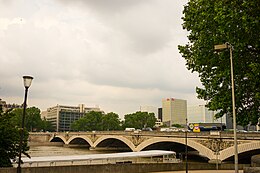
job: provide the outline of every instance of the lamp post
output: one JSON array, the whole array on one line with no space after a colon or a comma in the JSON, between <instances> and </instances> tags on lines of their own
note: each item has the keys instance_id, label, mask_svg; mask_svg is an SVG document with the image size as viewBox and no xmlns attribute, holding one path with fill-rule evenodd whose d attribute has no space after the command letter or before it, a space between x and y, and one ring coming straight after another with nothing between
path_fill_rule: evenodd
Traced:
<instances>
[{"instance_id":1,"label":"lamp post","mask_svg":"<svg viewBox=\"0 0 260 173\"><path fill-rule=\"evenodd\" d=\"M186 121L185 136L185 163L186 173L188 173L188 165L187 154L188 150L187 145L187 138L188 126L188 122L186 117Z\"/></svg>"},{"instance_id":2,"label":"lamp post","mask_svg":"<svg viewBox=\"0 0 260 173\"><path fill-rule=\"evenodd\" d=\"M21 156L23 143L24 133L24 123L26 110L27 100L27 96L28 90L30 86L33 79L33 77L29 76L23 76L25 91L24 101L23 106L22 123L20 134L19 149L19 157L17 169L17 173L21 173Z\"/></svg>"},{"instance_id":3,"label":"lamp post","mask_svg":"<svg viewBox=\"0 0 260 173\"><path fill-rule=\"evenodd\" d=\"M233 121L234 137L234 146L235 162L235 173L238 173L238 152L237 141L236 124L236 120L235 103L235 98L234 87L234 83L233 66L233 60L232 56L233 46L231 44L227 43L223 44L214 46L214 49L217 50L229 49L230 53L230 58L231 70L231 74L232 90L232 101L233 117Z\"/></svg>"}]
</instances>

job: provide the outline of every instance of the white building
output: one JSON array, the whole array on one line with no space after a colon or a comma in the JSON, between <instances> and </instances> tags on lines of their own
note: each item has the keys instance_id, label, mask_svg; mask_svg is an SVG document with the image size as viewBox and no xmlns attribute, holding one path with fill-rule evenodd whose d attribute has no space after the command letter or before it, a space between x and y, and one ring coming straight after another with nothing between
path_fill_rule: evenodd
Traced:
<instances>
[{"instance_id":1,"label":"white building","mask_svg":"<svg viewBox=\"0 0 260 173\"><path fill-rule=\"evenodd\" d=\"M153 106L140 106L140 111L143 112L154 113L154 114L157 120L158 118L158 108L157 108Z\"/></svg>"},{"instance_id":2,"label":"white building","mask_svg":"<svg viewBox=\"0 0 260 173\"><path fill-rule=\"evenodd\" d=\"M162 120L165 124L166 123L171 126L173 124L186 124L187 112L187 102L186 100L171 98L164 98L166 99L162 99Z\"/></svg>"},{"instance_id":3,"label":"white building","mask_svg":"<svg viewBox=\"0 0 260 173\"><path fill-rule=\"evenodd\" d=\"M187 110L188 122L191 123L225 123L226 125L226 116L224 116L221 118L216 119L215 117L216 111L212 111L208 109L205 105L199 105L195 106L188 106Z\"/></svg>"}]
</instances>

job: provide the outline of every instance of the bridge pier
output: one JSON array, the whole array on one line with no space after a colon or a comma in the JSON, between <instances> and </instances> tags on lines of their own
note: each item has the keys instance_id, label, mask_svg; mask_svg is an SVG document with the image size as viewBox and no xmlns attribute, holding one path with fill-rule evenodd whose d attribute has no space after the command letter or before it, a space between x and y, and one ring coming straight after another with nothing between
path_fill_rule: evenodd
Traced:
<instances>
[{"instance_id":1,"label":"bridge pier","mask_svg":"<svg viewBox=\"0 0 260 173\"><path fill-rule=\"evenodd\" d=\"M219 159L212 159L208 161L208 163L213 164L221 164L223 162Z\"/></svg>"}]
</instances>

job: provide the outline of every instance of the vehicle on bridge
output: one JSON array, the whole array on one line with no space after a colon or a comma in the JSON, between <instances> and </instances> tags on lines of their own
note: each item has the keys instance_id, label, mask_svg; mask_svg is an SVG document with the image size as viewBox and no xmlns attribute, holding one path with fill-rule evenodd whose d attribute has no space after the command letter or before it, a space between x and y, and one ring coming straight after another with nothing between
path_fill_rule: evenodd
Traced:
<instances>
[{"instance_id":1,"label":"vehicle on bridge","mask_svg":"<svg viewBox=\"0 0 260 173\"><path fill-rule=\"evenodd\" d=\"M135 128L125 128L124 132L125 131L131 132L135 131Z\"/></svg>"}]
</instances>

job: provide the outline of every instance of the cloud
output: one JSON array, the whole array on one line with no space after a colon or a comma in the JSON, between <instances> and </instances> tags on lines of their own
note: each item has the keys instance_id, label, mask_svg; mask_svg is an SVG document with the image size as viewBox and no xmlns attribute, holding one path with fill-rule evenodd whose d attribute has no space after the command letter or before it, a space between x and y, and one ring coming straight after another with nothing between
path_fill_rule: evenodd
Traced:
<instances>
[{"instance_id":1,"label":"cloud","mask_svg":"<svg viewBox=\"0 0 260 173\"><path fill-rule=\"evenodd\" d=\"M33 75L34 79L30 92L31 103L43 109L59 104L68 104L75 105L82 103L89 105L98 105L106 111L113 111L122 114L134 111L142 104L160 106L162 97L173 97L191 100L191 103L196 103L195 86L200 85L198 74L192 74L186 69L184 60L178 52L177 45L186 43L186 32L182 31L181 22L182 8L185 2L168 0L163 1L159 0L108 0L89 0L63 1L59 0L53 1L29 1L25 3L20 0L1 3L0 12L0 78L0 96L11 101L23 96L23 90L20 78L24 75Z\"/></svg>"}]
</instances>

